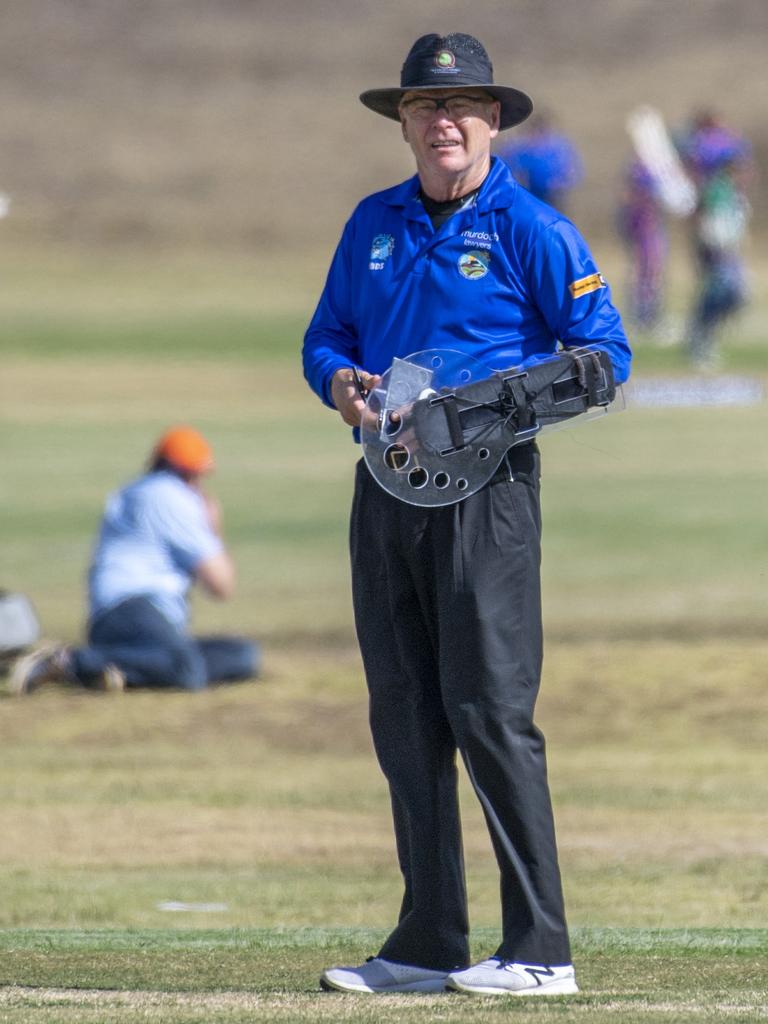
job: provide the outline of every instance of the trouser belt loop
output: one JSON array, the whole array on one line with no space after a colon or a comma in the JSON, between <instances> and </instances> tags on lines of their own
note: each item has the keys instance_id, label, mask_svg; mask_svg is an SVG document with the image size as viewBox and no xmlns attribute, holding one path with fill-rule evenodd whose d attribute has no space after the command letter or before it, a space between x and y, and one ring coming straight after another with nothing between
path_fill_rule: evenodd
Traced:
<instances>
[{"instance_id":1,"label":"trouser belt loop","mask_svg":"<svg viewBox=\"0 0 768 1024\"><path fill-rule=\"evenodd\" d=\"M513 482L515 478L510 459L508 450L504 456L504 460L506 463L507 477L510 482Z\"/></svg>"}]
</instances>

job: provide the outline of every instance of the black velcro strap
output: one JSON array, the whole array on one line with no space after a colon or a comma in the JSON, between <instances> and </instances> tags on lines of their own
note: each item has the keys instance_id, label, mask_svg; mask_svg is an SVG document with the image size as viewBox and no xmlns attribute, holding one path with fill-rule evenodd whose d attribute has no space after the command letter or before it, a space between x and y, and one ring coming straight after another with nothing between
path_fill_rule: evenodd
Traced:
<instances>
[{"instance_id":1,"label":"black velcro strap","mask_svg":"<svg viewBox=\"0 0 768 1024\"><path fill-rule=\"evenodd\" d=\"M459 450L465 447L466 444L464 434L456 402L455 394L451 393L432 400L430 404L435 405L440 405L445 413L447 425L452 445L455 450Z\"/></svg>"},{"instance_id":2,"label":"black velcro strap","mask_svg":"<svg viewBox=\"0 0 768 1024\"><path fill-rule=\"evenodd\" d=\"M566 353L573 359L575 366L579 383L586 393L587 397L587 406L591 408L598 404L597 381L600 370L599 361L596 365L591 353Z\"/></svg>"}]
</instances>

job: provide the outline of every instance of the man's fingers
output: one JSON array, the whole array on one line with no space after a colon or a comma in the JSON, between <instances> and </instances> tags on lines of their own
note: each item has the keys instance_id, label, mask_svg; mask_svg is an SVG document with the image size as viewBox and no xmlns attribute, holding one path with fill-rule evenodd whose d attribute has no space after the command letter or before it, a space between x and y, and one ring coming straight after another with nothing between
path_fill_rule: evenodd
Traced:
<instances>
[{"instance_id":1,"label":"man's fingers","mask_svg":"<svg viewBox=\"0 0 768 1024\"><path fill-rule=\"evenodd\" d=\"M368 392L382 381L380 375L372 374L365 371L359 371L353 368L344 368L335 374L331 386L331 395L333 402L345 423L359 428Z\"/></svg>"}]
</instances>

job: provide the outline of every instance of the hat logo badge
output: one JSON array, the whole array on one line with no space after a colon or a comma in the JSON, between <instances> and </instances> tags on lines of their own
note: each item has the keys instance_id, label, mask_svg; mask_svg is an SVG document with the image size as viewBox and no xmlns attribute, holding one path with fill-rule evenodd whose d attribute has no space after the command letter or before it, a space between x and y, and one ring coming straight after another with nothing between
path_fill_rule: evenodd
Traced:
<instances>
[{"instance_id":1,"label":"hat logo badge","mask_svg":"<svg viewBox=\"0 0 768 1024\"><path fill-rule=\"evenodd\" d=\"M435 57L435 64L441 68L451 68L455 67L456 61L455 55L451 51L445 50L440 50Z\"/></svg>"}]
</instances>

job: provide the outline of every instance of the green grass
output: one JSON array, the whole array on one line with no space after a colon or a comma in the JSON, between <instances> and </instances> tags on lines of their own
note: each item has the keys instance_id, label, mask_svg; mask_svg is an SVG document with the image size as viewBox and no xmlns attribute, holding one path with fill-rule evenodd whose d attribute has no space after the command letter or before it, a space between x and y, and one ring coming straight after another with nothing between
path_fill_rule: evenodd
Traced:
<instances>
[{"instance_id":1,"label":"green grass","mask_svg":"<svg viewBox=\"0 0 768 1024\"><path fill-rule=\"evenodd\" d=\"M175 311L170 315L159 313L149 316L138 313L116 317L108 313L89 316L76 315L54 320L47 314L29 316L5 322L3 348L6 354L65 360L73 355L81 357L147 359L160 362L185 362L189 359L218 362L251 359L255 362L295 359L307 318L298 316L261 317L253 313L233 313L226 310L206 310L192 313Z\"/></svg>"},{"instance_id":2,"label":"green grass","mask_svg":"<svg viewBox=\"0 0 768 1024\"><path fill-rule=\"evenodd\" d=\"M353 463L359 456L346 428L307 391L295 364L283 360L209 364L191 360L182 365L101 356L53 361L38 356L5 360L2 430L6 456L0 487L7 547L4 557L5 584L30 591L51 634L72 639L79 629L81 613L72 597L81 591L83 574L104 494L139 471L155 438L168 422L192 420L211 436L220 461L212 486L224 501L226 532L241 567L241 593L232 605L200 611L215 629L225 622L269 637L350 635L346 532ZM756 555L762 547L767 456L758 439L768 430L768 412L765 405L716 414L710 409L635 409L544 438L544 582L547 624L555 635L578 635L599 621L601 635L761 634L765 580Z\"/></svg>"},{"instance_id":3,"label":"green grass","mask_svg":"<svg viewBox=\"0 0 768 1024\"><path fill-rule=\"evenodd\" d=\"M576 997L521 1001L512 997L475 998L453 995L364 997L318 993L316 979L323 968L333 963L357 962L384 937L372 929L316 929L171 932L167 931L18 932L0 934L0 983L12 986L0 992L0 1012L6 1021L32 1022L161 1020L176 1022L261 1020L279 1022L325 1021L498 1021L510 1019L603 1022L754 1021L766 1018L764 962L768 949L768 931L688 930L661 933L636 929L580 929L573 936L582 992ZM477 955L493 936L479 935Z\"/></svg>"},{"instance_id":4,"label":"green grass","mask_svg":"<svg viewBox=\"0 0 768 1024\"><path fill-rule=\"evenodd\" d=\"M226 533L240 570L239 592L231 604L193 603L197 630L242 630L263 642L266 670L260 683L194 695L134 693L116 699L54 690L23 701L0 700L0 929L0 1021L108 1021L492 1021L510 1016L594 1022L765 1020L766 889L764 808L768 803L765 589L766 405L726 410L638 408L543 438L544 583L547 648L539 720L546 734L563 874L582 996L541 1004L434 997L365 999L316 995L321 967L368 956L394 919L400 897L387 794L372 754L362 673L352 632L345 529L356 451L344 426L309 394L297 368L301 330L318 283L301 267L296 279L254 279L250 267L200 262L151 268L114 263L58 265L3 259L0 401L2 585L31 594L48 637L74 641L83 627L83 575L104 495L140 469L156 436L171 421L192 421L211 436L220 464L211 486L224 502ZM498 927L498 877L482 817L463 777L462 800L473 937L478 956L494 947ZM759 306L728 352L726 370L766 374L764 310ZM687 373L678 351L645 346L638 350L638 373ZM216 912L168 912L165 901L225 904Z\"/></svg>"}]
</instances>

